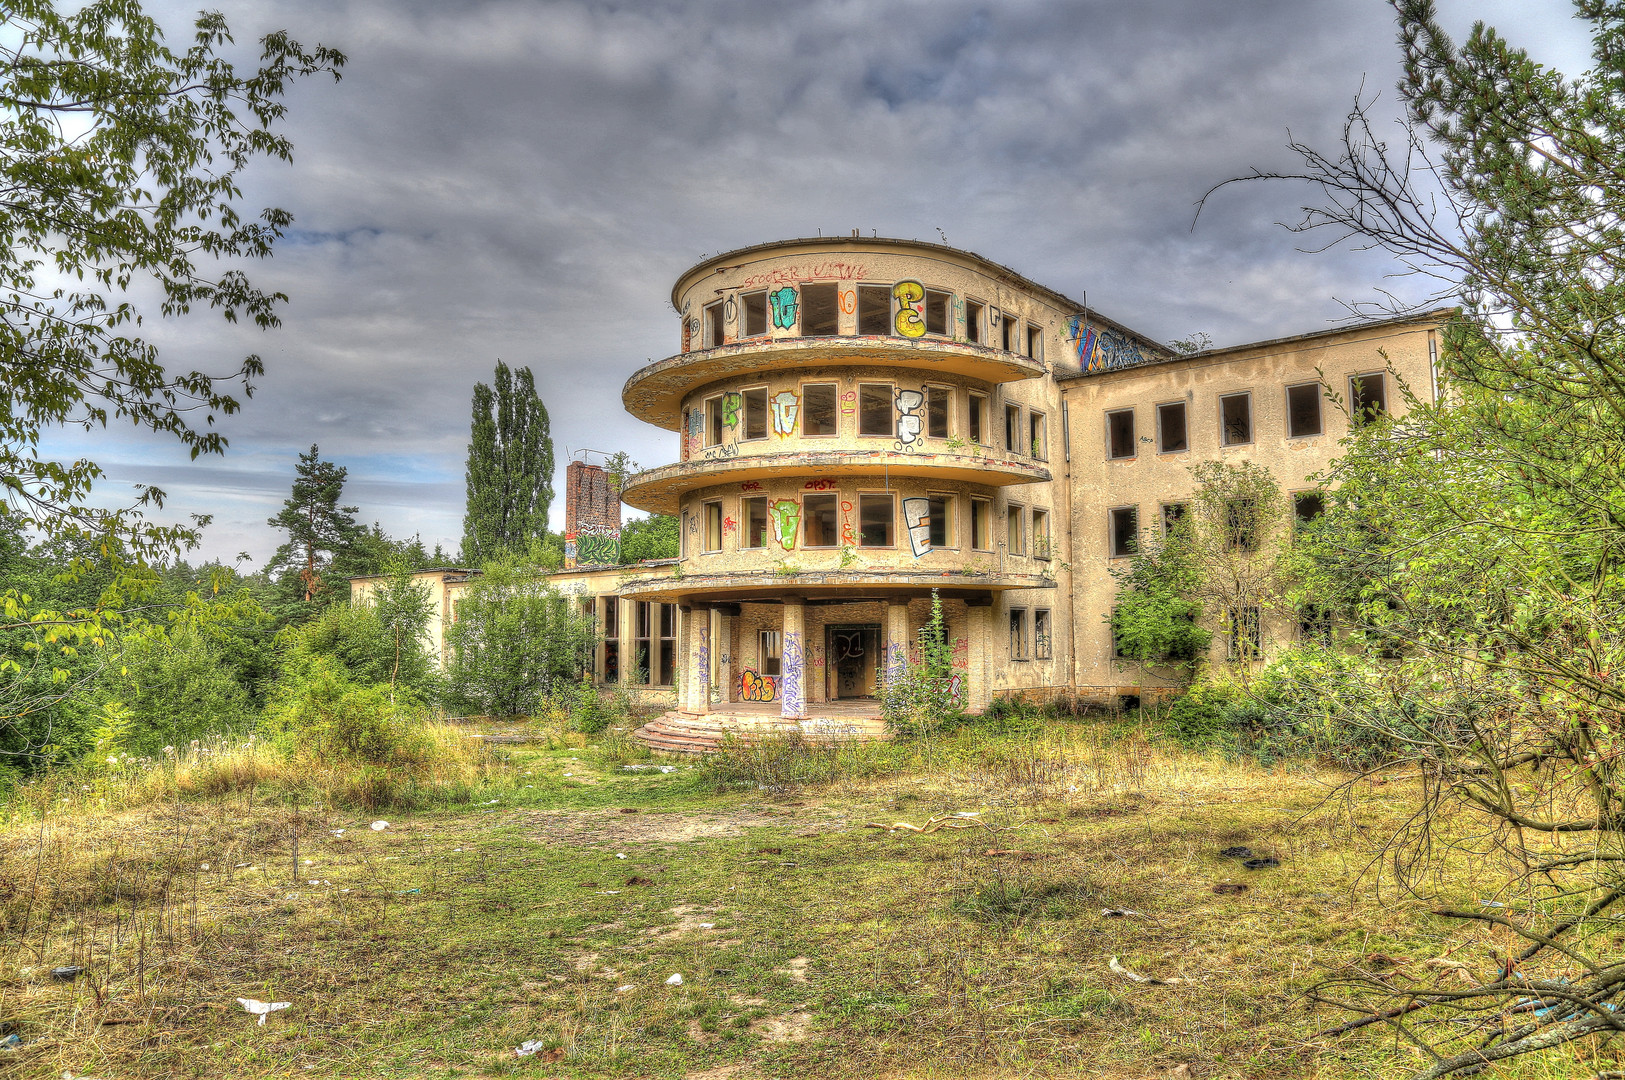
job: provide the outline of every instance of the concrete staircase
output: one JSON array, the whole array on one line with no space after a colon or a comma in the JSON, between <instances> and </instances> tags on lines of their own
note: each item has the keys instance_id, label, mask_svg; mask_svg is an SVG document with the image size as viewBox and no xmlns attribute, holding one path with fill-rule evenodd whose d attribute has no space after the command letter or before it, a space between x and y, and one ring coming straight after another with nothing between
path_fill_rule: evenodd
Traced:
<instances>
[{"instance_id":1,"label":"concrete staircase","mask_svg":"<svg viewBox=\"0 0 1625 1080\"><path fill-rule=\"evenodd\" d=\"M809 743L827 745L845 741L871 741L888 737L880 717L842 711L833 715L810 717L799 721L789 720L765 712L717 711L701 714L673 710L654 719L632 732L633 736L653 750L667 753L700 754L716 751L730 734L738 742L747 743L799 734Z\"/></svg>"}]
</instances>

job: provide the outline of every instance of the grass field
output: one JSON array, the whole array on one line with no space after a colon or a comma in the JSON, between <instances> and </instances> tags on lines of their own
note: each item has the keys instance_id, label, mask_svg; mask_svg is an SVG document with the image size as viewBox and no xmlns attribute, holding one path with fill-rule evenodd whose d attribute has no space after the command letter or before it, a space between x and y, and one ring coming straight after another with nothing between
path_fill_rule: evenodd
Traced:
<instances>
[{"instance_id":1,"label":"grass field","mask_svg":"<svg viewBox=\"0 0 1625 1080\"><path fill-rule=\"evenodd\" d=\"M1373 864L1376 840L1405 818L1412 791L1403 776L1334 793L1342 777L1305 768L1270 770L1155 745L1131 725L1058 724L1020 737L963 736L938 745L745 755L727 767L646 759L615 735L592 743L526 728L464 732L470 768L410 796L419 809L348 810L261 777L209 791L202 781L113 790L64 785L14 796L0 840L0 1023L23 1041L0 1055L0 1075L22 1077L454 1076L879 1077L1045 1076L1388 1077L1422 1064L1400 1035L1382 1026L1341 1037L1311 1037L1348 1015L1306 1003L1305 988L1349 968L1427 982L1447 975L1421 965L1440 955L1487 967L1495 935L1432 918L1429 909L1488 897L1499 869L1487 859L1449 867L1425 900L1396 889ZM1567 1054L1496 1075L1587 1078L1608 1064ZM1280 868L1249 871L1218 852L1238 844L1280 859ZM235 999L290 1003L259 1025ZM930 832L867 827L944 820ZM50 976L60 964L86 969L66 982Z\"/></svg>"}]
</instances>

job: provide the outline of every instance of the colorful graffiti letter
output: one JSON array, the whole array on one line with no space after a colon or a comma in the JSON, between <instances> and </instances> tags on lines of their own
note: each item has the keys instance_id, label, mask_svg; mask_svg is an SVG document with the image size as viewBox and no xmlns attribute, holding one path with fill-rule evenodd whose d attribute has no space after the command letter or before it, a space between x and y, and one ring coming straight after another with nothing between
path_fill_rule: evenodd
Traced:
<instances>
[{"instance_id":1,"label":"colorful graffiti letter","mask_svg":"<svg viewBox=\"0 0 1625 1080\"><path fill-rule=\"evenodd\" d=\"M921 391L899 389L895 394L895 403L898 411L897 426L898 441L905 446L911 446L919 440L922 427L922 420L919 411L924 402L924 395Z\"/></svg>"},{"instance_id":2,"label":"colorful graffiti letter","mask_svg":"<svg viewBox=\"0 0 1625 1080\"><path fill-rule=\"evenodd\" d=\"M741 674L740 681L739 700L747 702L772 702L778 700L778 682L775 676L763 676L750 669L745 669Z\"/></svg>"},{"instance_id":3,"label":"colorful graffiti letter","mask_svg":"<svg viewBox=\"0 0 1625 1080\"><path fill-rule=\"evenodd\" d=\"M792 329L796 322L798 305L796 290L788 285L769 293L768 298L771 310L771 320L774 327L782 329Z\"/></svg>"},{"instance_id":4,"label":"colorful graffiti letter","mask_svg":"<svg viewBox=\"0 0 1625 1080\"><path fill-rule=\"evenodd\" d=\"M799 397L794 391L784 390L774 395L771 400L772 423L775 434L781 437L789 437L794 433L799 415Z\"/></svg>"},{"instance_id":5,"label":"colorful graffiti letter","mask_svg":"<svg viewBox=\"0 0 1625 1080\"><path fill-rule=\"evenodd\" d=\"M930 501L926 498L904 498L902 502L903 514L911 547L915 558L921 557L932 550L930 535Z\"/></svg>"},{"instance_id":6,"label":"colorful graffiti letter","mask_svg":"<svg viewBox=\"0 0 1625 1080\"><path fill-rule=\"evenodd\" d=\"M899 304L894 323L897 333L907 338L918 338L924 335L926 329L920 306L925 294L923 286L918 281L906 280L895 283L892 294Z\"/></svg>"},{"instance_id":7,"label":"colorful graffiti letter","mask_svg":"<svg viewBox=\"0 0 1625 1080\"><path fill-rule=\"evenodd\" d=\"M583 530L575 534L575 551L574 566L582 567L597 566L614 566L620 562L620 538L618 533L602 532L590 532Z\"/></svg>"},{"instance_id":8,"label":"colorful graffiti letter","mask_svg":"<svg viewBox=\"0 0 1625 1080\"><path fill-rule=\"evenodd\" d=\"M739 421L742 403L742 396L738 393L725 393L721 400L722 422L729 427L736 427Z\"/></svg>"},{"instance_id":9,"label":"colorful graffiti letter","mask_svg":"<svg viewBox=\"0 0 1625 1080\"><path fill-rule=\"evenodd\" d=\"M795 549L800 522L801 510L799 502L791 500L779 500L770 505L770 513L782 548L788 551Z\"/></svg>"},{"instance_id":10,"label":"colorful graffiti letter","mask_svg":"<svg viewBox=\"0 0 1625 1080\"><path fill-rule=\"evenodd\" d=\"M799 633L786 633L783 638L782 649L783 670L779 680L779 692L782 703L781 715L788 717L801 717L806 712L802 684L804 656Z\"/></svg>"},{"instance_id":11,"label":"colorful graffiti letter","mask_svg":"<svg viewBox=\"0 0 1625 1080\"><path fill-rule=\"evenodd\" d=\"M1079 365L1087 372L1101 372L1117 370L1151 362L1156 358L1130 339L1115 331L1100 331L1083 325L1080 316L1072 316L1068 323L1068 338L1073 341Z\"/></svg>"}]
</instances>

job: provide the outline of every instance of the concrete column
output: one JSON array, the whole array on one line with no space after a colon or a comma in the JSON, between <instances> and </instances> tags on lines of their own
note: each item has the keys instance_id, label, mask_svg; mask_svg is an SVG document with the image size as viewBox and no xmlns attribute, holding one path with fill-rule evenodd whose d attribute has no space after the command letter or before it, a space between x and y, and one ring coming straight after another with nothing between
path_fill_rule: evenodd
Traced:
<instances>
[{"instance_id":1,"label":"concrete column","mask_svg":"<svg viewBox=\"0 0 1625 1080\"><path fill-rule=\"evenodd\" d=\"M805 698L806 661L804 637L805 613L803 597L783 597L782 610L782 658L779 694L781 702L781 716L785 719L801 720L806 717Z\"/></svg>"},{"instance_id":2,"label":"concrete column","mask_svg":"<svg viewBox=\"0 0 1625 1080\"><path fill-rule=\"evenodd\" d=\"M692 665L689 661L694 644L691 640L691 629L693 622L688 607L674 606L676 623L675 628L675 646L677 661L673 666L676 708L687 713L695 711L691 694L695 680Z\"/></svg>"},{"instance_id":3,"label":"concrete column","mask_svg":"<svg viewBox=\"0 0 1625 1080\"><path fill-rule=\"evenodd\" d=\"M713 685L720 688L720 701L725 704L731 700L734 686L733 668L732 617L720 609L713 609L712 620L713 663L715 672Z\"/></svg>"},{"instance_id":4,"label":"concrete column","mask_svg":"<svg viewBox=\"0 0 1625 1080\"><path fill-rule=\"evenodd\" d=\"M633 673L638 666L633 642L634 638L634 629L633 625L634 607L632 602L615 597L610 602L618 605L617 616L617 629L619 676L620 685L630 688L635 685L633 681Z\"/></svg>"},{"instance_id":5,"label":"concrete column","mask_svg":"<svg viewBox=\"0 0 1625 1080\"><path fill-rule=\"evenodd\" d=\"M908 663L909 655L910 633L907 597L895 597L888 598L886 612L886 655L883 670L885 679L900 676Z\"/></svg>"},{"instance_id":6,"label":"concrete column","mask_svg":"<svg viewBox=\"0 0 1625 1080\"><path fill-rule=\"evenodd\" d=\"M992 650L997 647L998 640L994 632L993 617L996 609L990 600L967 608L968 665L967 676L967 709L980 712L991 702L991 684Z\"/></svg>"},{"instance_id":7,"label":"concrete column","mask_svg":"<svg viewBox=\"0 0 1625 1080\"><path fill-rule=\"evenodd\" d=\"M684 622L688 633L689 641L687 650L683 653L685 665L692 665L692 673L690 697L690 711L701 714L710 712L712 664L711 610L703 605L694 605L684 610Z\"/></svg>"}]
</instances>

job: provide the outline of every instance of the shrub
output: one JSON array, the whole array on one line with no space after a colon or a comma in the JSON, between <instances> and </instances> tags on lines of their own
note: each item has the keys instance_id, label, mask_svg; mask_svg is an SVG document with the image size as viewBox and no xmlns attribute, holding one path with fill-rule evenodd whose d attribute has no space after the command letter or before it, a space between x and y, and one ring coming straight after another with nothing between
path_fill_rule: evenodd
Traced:
<instances>
[{"instance_id":1,"label":"shrub","mask_svg":"<svg viewBox=\"0 0 1625 1080\"><path fill-rule=\"evenodd\" d=\"M948 636L939 594L932 590L932 615L919 632L920 660L916 665L900 654L892 656L882 687L882 711L888 730L898 738L914 738L947 732L964 721L964 701L953 685L952 653L954 641Z\"/></svg>"},{"instance_id":2,"label":"shrub","mask_svg":"<svg viewBox=\"0 0 1625 1080\"><path fill-rule=\"evenodd\" d=\"M1163 733L1184 745L1210 745L1229 741L1234 732L1232 721L1232 711L1236 704L1236 698L1228 688L1211 685L1197 686L1168 704L1162 711L1159 720Z\"/></svg>"},{"instance_id":3,"label":"shrub","mask_svg":"<svg viewBox=\"0 0 1625 1080\"><path fill-rule=\"evenodd\" d=\"M421 718L410 715L406 709L391 702L387 685L360 685L347 678L343 668L330 658L317 658L305 672L281 685L267 714L267 723L291 755L323 762L360 762L378 764L418 761L427 751L427 741Z\"/></svg>"},{"instance_id":4,"label":"shrub","mask_svg":"<svg viewBox=\"0 0 1625 1080\"><path fill-rule=\"evenodd\" d=\"M580 684L576 688L569 710L571 726L576 730L585 734L596 734L605 730L610 723L609 711L605 708L593 683L591 673L584 670Z\"/></svg>"},{"instance_id":5,"label":"shrub","mask_svg":"<svg viewBox=\"0 0 1625 1080\"><path fill-rule=\"evenodd\" d=\"M146 624L125 637L116 656L111 657L99 680L98 697L106 705L117 703L127 712L128 726L118 739L121 749L152 755L165 746L175 746L247 729L253 716L248 695L235 677L224 655L194 626L178 625L167 629Z\"/></svg>"},{"instance_id":6,"label":"shrub","mask_svg":"<svg viewBox=\"0 0 1625 1080\"><path fill-rule=\"evenodd\" d=\"M593 625L534 568L509 561L489 564L458 604L458 620L447 632L453 654L448 676L450 699L463 711L493 715L533 715L548 698L570 691L583 669L589 665L595 640Z\"/></svg>"}]
</instances>

